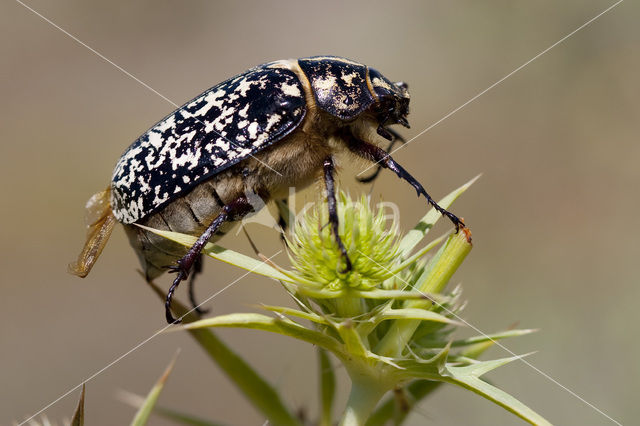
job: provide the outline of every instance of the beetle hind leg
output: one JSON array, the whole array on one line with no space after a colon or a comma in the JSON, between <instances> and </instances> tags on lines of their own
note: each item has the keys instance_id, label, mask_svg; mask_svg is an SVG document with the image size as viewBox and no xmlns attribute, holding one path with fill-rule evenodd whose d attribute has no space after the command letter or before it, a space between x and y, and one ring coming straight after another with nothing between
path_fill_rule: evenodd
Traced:
<instances>
[{"instance_id":1,"label":"beetle hind leg","mask_svg":"<svg viewBox=\"0 0 640 426\"><path fill-rule=\"evenodd\" d=\"M198 314L203 315L209 312L209 309L201 308L197 302L195 296L194 285L196 277L201 274L203 266L203 254L199 253L194 263L193 268L193 272L190 277L188 290L189 298L193 308Z\"/></svg>"},{"instance_id":2,"label":"beetle hind leg","mask_svg":"<svg viewBox=\"0 0 640 426\"><path fill-rule=\"evenodd\" d=\"M237 219L254 210L245 196L241 196L230 203L223 206L222 211L211 223L185 255L177 261L176 265L169 267L170 271L177 274L167 294L165 302L165 313L166 319L169 324L175 324L181 322L181 319L174 318L171 312L171 302L174 293L181 281L187 279L197 260L201 255L201 251L210 239L219 229L225 222ZM192 286L190 292L191 301L195 306L194 299Z\"/></svg>"}]
</instances>

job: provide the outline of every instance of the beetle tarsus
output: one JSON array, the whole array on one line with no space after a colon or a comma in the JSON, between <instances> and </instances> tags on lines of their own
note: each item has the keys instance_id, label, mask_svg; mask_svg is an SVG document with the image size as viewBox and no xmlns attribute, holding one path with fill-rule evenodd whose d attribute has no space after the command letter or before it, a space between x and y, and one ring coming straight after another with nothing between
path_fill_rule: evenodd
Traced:
<instances>
[{"instance_id":1,"label":"beetle tarsus","mask_svg":"<svg viewBox=\"0 0 640 426\"><path fill-rule=\"evenodd\" d=\"M335 194L335 183L333 174L335 169L335 165L332 157L331 156L324 159L324 177L327 194L327 200L329 217L329 221L333 235L344 260L345 264L345 268L339 272L346 273L352 270L352 264L348 256L348 253L339 235L339 221L337 211L337 202Z\"/></svg>"},{"instance_id":2,"label":"beetle tarsus","mask_svg":"<svg viewBox=\"0 0 640 426\"><path fill-rule=\"evenodd\" d=\"M171 311L171 301L174 293L177 287L181 281L185 278L183 275L183 271L179 269L176 269L175 272L179 273L174 280L167 294L165 302L165 316L168 324L178 324L183 320L174 318Z\"/></svg>"}]
</instances>

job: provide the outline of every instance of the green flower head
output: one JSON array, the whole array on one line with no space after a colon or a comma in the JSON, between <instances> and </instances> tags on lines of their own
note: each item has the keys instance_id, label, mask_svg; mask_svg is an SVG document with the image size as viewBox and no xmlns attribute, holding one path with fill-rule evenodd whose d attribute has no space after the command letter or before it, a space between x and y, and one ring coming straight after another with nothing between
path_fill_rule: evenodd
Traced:
<instances>
[{"instance_id":1,"label":"green flower head","mask_svg":"<svg viewBox=\"0 0 640 426\"><path fill-rule=\"evenodd\" d=\"M393 216L389 221L384 208L372 209L368 197L362 196L359 202L355 202L342 192L338 192L339 232L344 242L353 267L350 271L344 272L344 259L332 234L326 205L318 204L299 218L295 223L292 231L287 239L290 250L289 255L293 266L301 277L318 284L319 288L334 290L342 290L349 288L360 290L369 290L379 285L388 275L388 270L398 257L397 224Z\"/></svg>"}]
</instances>

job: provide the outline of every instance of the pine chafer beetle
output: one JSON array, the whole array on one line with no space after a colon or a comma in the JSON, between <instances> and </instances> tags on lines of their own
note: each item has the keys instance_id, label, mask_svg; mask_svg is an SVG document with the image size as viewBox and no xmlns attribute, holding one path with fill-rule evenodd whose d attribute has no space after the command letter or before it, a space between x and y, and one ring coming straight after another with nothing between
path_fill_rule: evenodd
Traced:
<instances>
[{"instance_id":1,"label":"pine chafer beetle","mask_svg":"<svg viewBox=\"0 0 640 426\"><path fill-rule=\"evenodd\" d=\"M200 252L207 242L217 240L239 219L254 210L246 194L258 194L265 202L286 197L290 187L304 188L320 176L324 178L332 234L343 255L346 271L352 267L339 235L334 184L334 157L342 151L350 152L391 170L414 187L436 209L451 220L457 229L464 226L461 220L435 203L420 183L392 159L377 143L380 136L393 142L395 133L386 127L397 123L408 128L409 95L407 85L401 82L393 83L376 70L345 58L330 56L317 56L295 60L282 60L260 65L210 88L164 118L143 134L126 150L117 163L108 189L93 196L87 204L89 223L86 243L76 262L70 265L70 272L82 277L87 275L103 249L116 222L122 223L148 280L154 279L168 269L177 274L166 296L166 318L169 323L177 322L171 312L171 299L178 284L192 273L189 292L193 305L193 277L199 269ZM199 236L190 250L137 226L137 224Z\"/></svg>"}]
</instances>

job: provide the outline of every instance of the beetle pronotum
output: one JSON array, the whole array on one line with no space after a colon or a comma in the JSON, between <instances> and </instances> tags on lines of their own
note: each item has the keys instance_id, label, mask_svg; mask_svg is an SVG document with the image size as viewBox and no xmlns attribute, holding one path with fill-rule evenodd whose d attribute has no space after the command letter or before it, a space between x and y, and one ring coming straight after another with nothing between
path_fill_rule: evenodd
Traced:
<instances>
[{"instance_id":1,"label":"beetle pronotum","mask_svg":"<svg viewBox=\"0 0 640 426\"><path fill-rule=\"evenodd\" d=\"M343 58L327 55L294 60L282 60L260 65L214 86L165 117L137 139L123 154L116 165L109 188L93 196L87 204L90 221L85 245L76 262L70 265L70 272L82 277L87 275L103 249L116 222L121 222L138 256L147 279L154 279L168 269L177 274L166 296L166 318L169 323L177 322L171 312L171 299L176 288L198 265L201 251L205 244L220 237L239 219L253 210L245 194L258 194L265 202L286 197L289 187L305 188L320 175L324 178L332 234L343 255L346 271L352 267L339 235L334 184L335 156L343 150L375 162L409 183L436 209L451 220L457 229L465 226L460 219L435 203L420 183L392 159L376 142L379 135L393 142L395 133L385 126L398 124L408 127L409 94L405 83L392 83L374 68ZM197 242L189 249L151 233L135 224L199 236ZM193 286L193 273L189 293L194 307Z\"/></svg>"}]
</instances>

